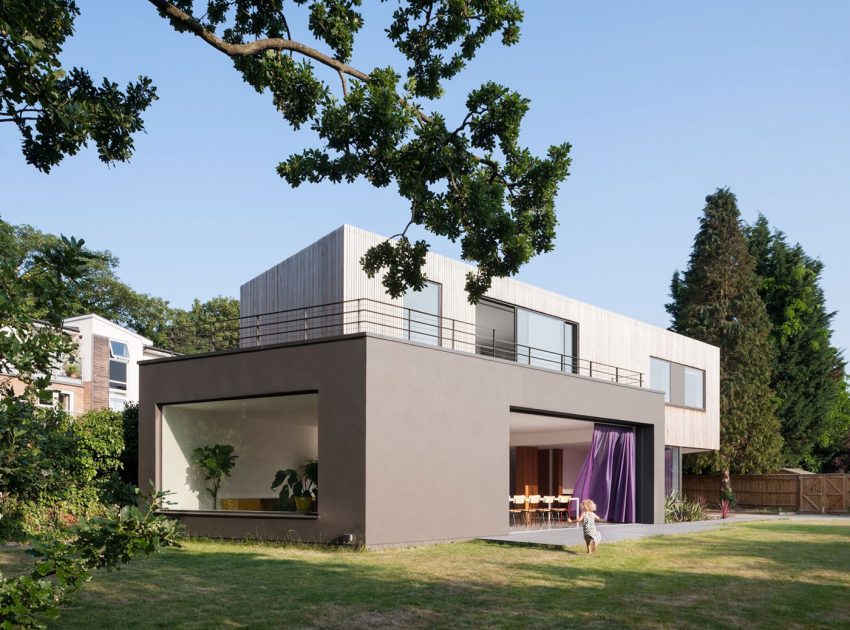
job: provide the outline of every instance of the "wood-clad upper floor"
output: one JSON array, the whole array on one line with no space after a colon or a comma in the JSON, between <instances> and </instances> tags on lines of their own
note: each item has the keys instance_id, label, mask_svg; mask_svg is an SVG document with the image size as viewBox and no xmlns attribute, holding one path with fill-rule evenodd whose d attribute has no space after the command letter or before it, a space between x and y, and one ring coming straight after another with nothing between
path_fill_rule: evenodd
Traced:
<instances>
[{"instance_id":1,"label":"wood-clad upper floor","mask_svg":"<svg viewBox=\"0 0 850 630\"><path fill-rule=\"evenodd\" d=\"M576 342L572 353L585 362L604 364L643 375L642 386L649 386L650 365L653 358L704 371L704 410L669 404L666 408L665 444L695 449L715 449L719 447L719 348L675 333L511 278L496 278L487 294L487 299L544 314L575 324ZM402 307L405 299L391 299L386 293L379 277L369 279L363 271L359 261L368 248L382 241L384 237L347 225L340 228L244 284L240 293L242 318L278 311L353 300L369 300L375 304L386 303ZM477 308L468 302L465 290L466 274L474 269L470 265L430 252L426 258L425 272L429 280L440 285L439 316L452 322L452 328L468 326L474 341ZM450 330L445 326L440 328L441 345L475 352L474 342L469 344L469 331ZM402 336L400 327L388 326L387 330L395 329ZM343 326L335 332L348 332Z\"/></svg>"}]
</instances>

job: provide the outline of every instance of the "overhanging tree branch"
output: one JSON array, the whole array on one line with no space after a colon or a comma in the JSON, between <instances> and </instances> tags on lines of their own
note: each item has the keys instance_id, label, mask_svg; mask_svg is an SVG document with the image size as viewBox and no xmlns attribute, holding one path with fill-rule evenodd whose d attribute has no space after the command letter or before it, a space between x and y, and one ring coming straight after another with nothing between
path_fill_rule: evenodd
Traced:
<instances>
[{"instance_id":1,"label":"overhanging tree branch","mask_svg":"<svg viewBox=\"0 0 850 630\"><path fill-rule=\"evenodd\" d=\"M296 52L336 70L340 73L368 82L370 78L367 74L313 48L290 39L278 38L268 38L242 44L232 44L225 41L208 30L194 17L165 0L149 0L160 12L182 27L200 38L216 49L232 57L254 56L267 50L288 51Z\"/></svg>"}]
</instances>

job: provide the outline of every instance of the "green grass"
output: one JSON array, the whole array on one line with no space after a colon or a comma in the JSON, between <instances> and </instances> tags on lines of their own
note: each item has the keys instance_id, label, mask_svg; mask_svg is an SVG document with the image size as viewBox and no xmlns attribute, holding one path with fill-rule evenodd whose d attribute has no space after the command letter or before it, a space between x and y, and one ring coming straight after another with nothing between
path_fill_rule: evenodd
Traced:
<instances>
[{"instance_id":1,"label":"green grass","mask_svg":"<svg viewBox=\"0 0 850 630\"><path fill-rule=\"evenodd\" d=\"M371 552L195 540L151 559L137 561L121 572L97 575L51 627L60 628L196 628L335 627L353 628L398 627L638 627L663 628L704 627L790 628L797 627L850 628L850 523L778 521L730 525L707 533L604 544L595 556L586 555L583 548L555 550L474 542ZM0 564L6 572L26 557L17 550L0 549Z\"/></svg>"}]
</instances>

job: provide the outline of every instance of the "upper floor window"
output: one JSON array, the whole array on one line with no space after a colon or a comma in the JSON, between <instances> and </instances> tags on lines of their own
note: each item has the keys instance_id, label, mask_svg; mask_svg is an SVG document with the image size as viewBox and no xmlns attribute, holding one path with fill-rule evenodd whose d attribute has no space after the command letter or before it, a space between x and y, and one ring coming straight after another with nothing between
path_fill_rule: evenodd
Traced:
<instances>
[{"instance_id":1,"label":"upper floor window","mask_svg":"<svg viewBox=\"0 0 850 630\"><path fill-rule=\"evenodd\" d=\"M517 361L548 368L571 372L577 371L574 353L575 333L575 325L558 318L522 308L516 308Z\"/></svg>"},{"instance_id":2,"label":"upper floor window","mask_svg":"<svg viewBox=\"0 0 850 630\"><path fill-rule=\"evenodd\" d=\"M127 344L119 341L110 340L109 385L110 389L127 390L127 380L129 353Z\"/></svg>"},{"instance_id":3,"label":"upper floor window","mask_svg":"<svg viewBox=\"0 0 850 630\"><path fill-rule=\"evenodd\" d=\"M704 370L665 360L651 357L650 362L650 388L664 391L666 404L701 410L705 410L705 397L704 392L705 374Z\"/></svg>"},{"instance_id":4,"label":"upper floor window","mask_svg":"<svg viewBox=\"0 0 850 630\"><path fill-rule=\"evenodd\" d=\"M441 301L441 285L427 280L425 285L421 291L408 290L403 297L404 313L404 329L406 338L419 343L434 345L440 345L441 329L440 323Z\"/></svg>"},{"instance_id":5,"label":"upper floor window","mask_svg":"<svg viewBox=\"0 0 850 630\"><path fill-rule=\"evenodd\" d=\"M577 325L553 316L522 308L482 299L476 307L476 353L532 365L574 373L578 371L578 362L575 349L576 345Z\"/></svg>"},{"instance_id":6,"label":"upper floor window","mask_svg":"<svg viewBox=\"0 0 850 630\"><path fill-rule=\"evenodd\" d=\"M129 359L129 352L127 344L123 342L112 340L110 340L110 354L111 358L120 358Z\"/></svg>"}]
</instances>

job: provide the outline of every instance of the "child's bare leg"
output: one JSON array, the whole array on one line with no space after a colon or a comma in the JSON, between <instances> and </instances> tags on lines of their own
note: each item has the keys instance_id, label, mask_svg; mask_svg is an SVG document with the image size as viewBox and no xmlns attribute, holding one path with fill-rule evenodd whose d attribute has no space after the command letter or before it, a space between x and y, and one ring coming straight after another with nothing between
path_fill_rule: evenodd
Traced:
<instances>
[{"instance_id":1,"label":"child's bare leg","mask_svg":"<svg viewBox=\"0 0 850 630\"><path fill-rule=\"evenodd\" d=\"M597 543L594 539L590 544L590 553L595 553L597 549Z\"/></svg>"}]
</instances>

